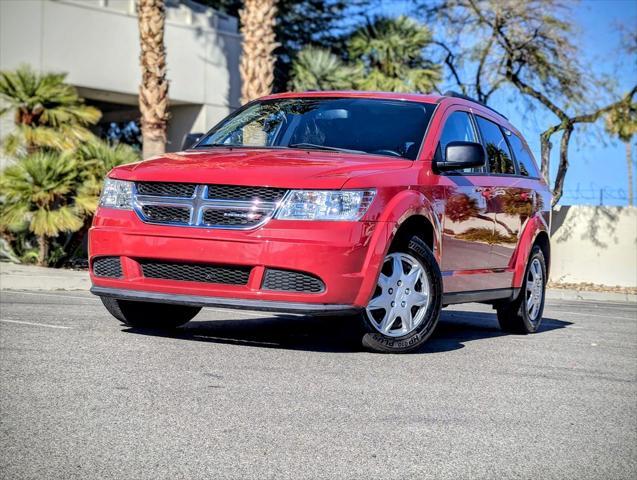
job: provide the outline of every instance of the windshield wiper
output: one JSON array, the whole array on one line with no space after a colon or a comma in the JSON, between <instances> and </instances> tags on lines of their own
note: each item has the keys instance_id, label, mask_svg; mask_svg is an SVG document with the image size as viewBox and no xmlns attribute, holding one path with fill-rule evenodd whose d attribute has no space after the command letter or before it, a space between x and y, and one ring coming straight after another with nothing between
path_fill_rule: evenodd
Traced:
<instances>
[{"instance_id":1,"label":"windshield wiper","mask_svg":"<svg viewBox=\"0 0 637 480\"><path fill-rule=\"evenodd\" d=\"M229 144L213 143L211 144L203 144L195 146L195 148L202 148L217 147L236 148L238 147L235 145Z\"/></svg>"},{"instance_id":2,"label":"windshield wiper","mask_svg":"<svg viewBox=\"0 0 637 480\"><path fill-rule=\"evenodd\" d=\"M341 148L315 144L309 143L295 143L287 145L290 148L295 148L311 150L319 150L334 151L350 153L359 153L363 154L367 152L359 150Z\"/></svg>"}]
</instances>

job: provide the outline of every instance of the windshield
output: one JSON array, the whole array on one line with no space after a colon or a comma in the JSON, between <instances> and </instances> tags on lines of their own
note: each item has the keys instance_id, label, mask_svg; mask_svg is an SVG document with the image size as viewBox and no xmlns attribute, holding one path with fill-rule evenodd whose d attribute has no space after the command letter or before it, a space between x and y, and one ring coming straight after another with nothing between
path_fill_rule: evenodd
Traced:
<instances>
[{"instance_id":1,"label":"windshield","mask_svg":"<svg viewBox=\"0 0 637 480\"><path fill-rule=\"evenodd\" d=\"M310 150L340 151L393 156L415 160L435 106L431 104L377 99L345 98L294 98L290 99L277 99L250 103L227 118L214 128L197 144L196 148L219 146L234 147L245 147L296 148Z\"/></svg>"}]
</instances>

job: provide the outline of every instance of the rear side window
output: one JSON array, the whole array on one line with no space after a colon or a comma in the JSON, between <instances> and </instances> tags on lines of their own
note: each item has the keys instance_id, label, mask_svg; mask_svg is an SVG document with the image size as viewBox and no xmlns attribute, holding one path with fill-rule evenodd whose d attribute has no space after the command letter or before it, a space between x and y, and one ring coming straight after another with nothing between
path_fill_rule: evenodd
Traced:
<instances>
[{"instance_id":1,"label":"rear side window","mask_svg":"<svg viewBox=\"0 0 637 480\"><path fill-rule=\"evenodd\" d=\"M439 155L444 153L447 145L451 142L457 141L474 142L478 142L477 136L468 113L459 111L456 111L450 115L446 121L440 138L439 149ZM481 167L459 170L462 172L468 173L482 171Z\"/></svg>"},{"instance_id":2,"label":"rear side window","mask_svg":"<svg viewBox=\"0 0 637 480\"><path fill-rule=\"evenodd\" d=\"M539 178L540 175L531 153L528 148L520 138L512 133L509 137L509 142L515 157L518 163L521 175Z\"/></svg>"},{"instance_id":3,"label":"rear side window","mask_svg":"<svg viewBox=\"0 0 637 480\"><path fill-rule=\"evenodd\" d=\"M478 127L480 131L487 154L489 166L489 170L491 174L515 174L515 165L508 146L500 127L496 124L481 117L476 116Z\"/></svg>"}]
</instances>

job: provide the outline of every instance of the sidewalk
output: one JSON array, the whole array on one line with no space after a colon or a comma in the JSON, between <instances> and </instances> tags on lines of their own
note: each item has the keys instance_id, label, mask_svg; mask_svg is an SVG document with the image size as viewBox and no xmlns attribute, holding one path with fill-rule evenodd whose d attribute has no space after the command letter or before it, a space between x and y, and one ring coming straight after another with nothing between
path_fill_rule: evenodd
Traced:
<instances>
[{"instance_id":1,"label":"sidewalk","mask_svg":"<svg viewBox=\"0 0 637 480\"><path fill-rule=\"evenodd\" d=\"M87 271L77 271L62 269L55 269L24 265L17 265L0 261L0 290L68 291L79 290L89 290L91 283ZM576 300L603 301L618 302L637 302L637 295L627 293L590 291L586 290L564 289L555 288L547 291L547 299Z\"/></svg>"},{"instance_id":2,"label":"sidewalk","mask_svg":"<svg viewBox=\"0 0 637 480\"><path fill-rule=\"evenodd\" d=\"M18 265L4 262L0 262L0 290L27 290L44 291L67 290L87 290L91 287L88 271L76 271L64 269L56 269L26 265Z\"/></svg>"}]
</instances>

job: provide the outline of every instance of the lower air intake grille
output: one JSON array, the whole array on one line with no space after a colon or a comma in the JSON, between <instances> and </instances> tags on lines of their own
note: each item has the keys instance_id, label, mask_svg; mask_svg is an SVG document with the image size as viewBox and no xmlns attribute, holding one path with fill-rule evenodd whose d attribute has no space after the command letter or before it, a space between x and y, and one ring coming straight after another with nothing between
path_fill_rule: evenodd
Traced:
<instances>
[{"instance_id":1,"label":"lower air intake grille","mask_svg":"<svg viewBox=\"0 0 637 480\"><path fill-rule=\"evenodd\" d=\"M120 278L123 276L122 271L120 257L101 257L94 260L93 265L93 273L97 276L101 277Z\"/></svg>"},{"instance_id":2,"label":"lower air intake grille","mask_svg":"<svg viewBox=\"0 0 637 480\"><path fill-rule=\"evenodd\" d=\"M142 261L141 264L144 277L150 278L197 282L238 285L243 285L247 284L251 269L250 267L232 266L219 266L204 264L195 264L177 263L154 261Z\"/></svg>"},{"instance_id":3,"label":"lower air intake grille","mask_svg":"<svg viewBox=\"0 0 637 480\"><path fill-rule=\"evenodd\" d=\"M321 280L309 274L293 271L273 269L266 269L263 284L263 289L268 290L291 291L309 293L319 293L324 291L325 287Z\"/></svg>"}]
</instances>

